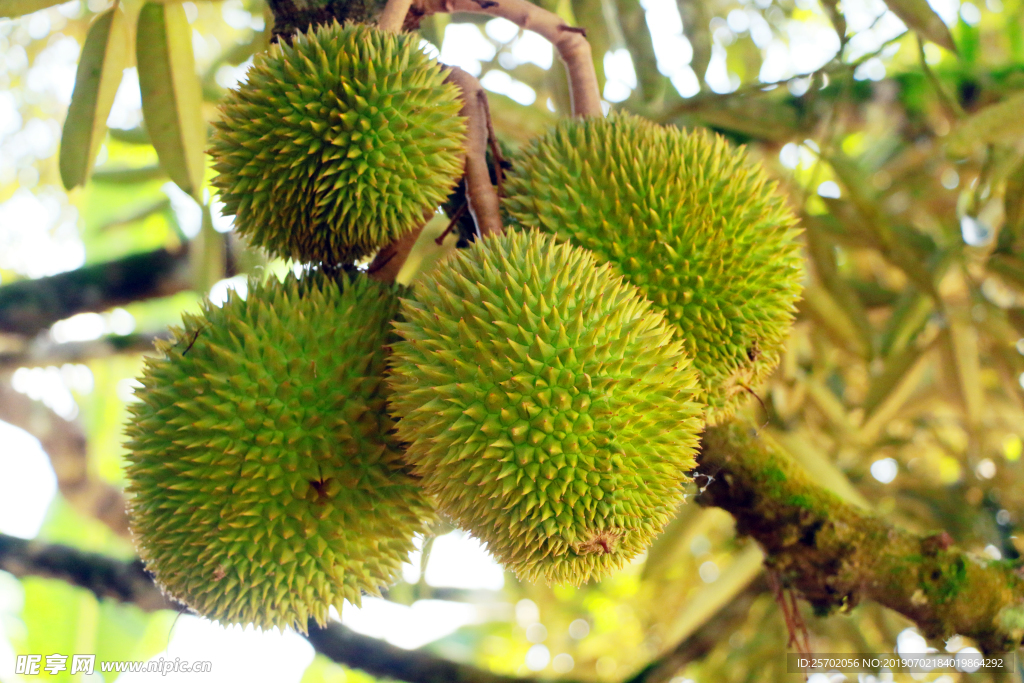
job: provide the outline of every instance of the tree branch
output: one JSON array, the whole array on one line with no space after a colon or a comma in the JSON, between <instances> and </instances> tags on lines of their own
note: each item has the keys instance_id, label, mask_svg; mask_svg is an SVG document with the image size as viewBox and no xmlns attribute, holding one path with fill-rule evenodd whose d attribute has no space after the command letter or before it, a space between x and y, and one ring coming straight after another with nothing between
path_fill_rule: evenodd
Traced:
<instances>
[{"instance_id":1,"label":"tree branch","mask_svg":"<svg viewBox=\"0 0 1024 683\"><path fill-rule=\"evenodd\" d=\"M0 420L21 428L39 439L55 473L60 493L76 509L100 521L122 538L130 539L126 502L120 488L91 476L88 465L86 436L76 423L65 420L40 403L14 390L10 383L10 376L0 376Z\"/></svg>"},{"instance_id":2,"label":"tree branch","mask_svg":"<svg viewBox=\"0 0 1024 683\"><path fill-rule=\"evenodd\" d=\"M56 322L78 313L102 311L131 302L170 295L191 288L187 247L175 252L163 249L129 256L116 260L81 268L52 276L16 282L0 287L0 332L32 336Z\"/></svg>"},{"instance_id":3,"label":"tree branch","mask_svg":"<svg viewBox=\"0 0 1024 683\"><path fill-rule=\"evenodd\" d=\"M466 186L466 200L481 237L503 233L498 193L492 182L486 155L489 138L488 112L486 105L486 95L477 79L458 67L451 67L448 79L460 89L463 105L460 114L467 119L466 157L464 175Z\"/></svg>"},{"instance_id":4,"label":"tree branch","mask_svg":"<svg viewBox=\"0 0 1024 683\"><path fill-rule=\"evenodd\" d=\"M532 683L537 680L496 674L481 669L442 658L423 650L406 650L376 639L356 633L339 623L333 622L322 628L310 621L307 638L317 651L340 664L360 669L378 677L418 683Z\"/></svg>"},{"instance_id":5,"label":"tree branch","mask_svg":"<svg viewBox=\"0 0 1024 683\"><path fill-rule=\"evenodd\" d=\"M36 576L57 579L89 590L99 599L110 598L123 602L132 603L146 611L162 609L186 611L183 606L166 598L145 571L141 559L127 562L63 545L43 543L0 534L0 569L8 572L17 577Z\"/></svg>"},{"instance_id":6,"label":"tree branch","mask_svg":"<svg viewBox=\"0 0 1024 683\"><path fill-rule=\"evenodd\" d=\"M536 32L551 42L565 66L570 86L573 114L577 116L602 116L600 92L590 47L581 29L570 27L557 15L525 0L415 0L413 10L419 17L440 12L464 12L482 14L504 18L525 29Z\"/></svg>"},{"instance_id":7,"label":"tree branch","mask_svg":"<svg viewBox=\"0 0 1024 683\"><path fill-rule=\"evenodd\" d=\"M1008 652L1020 645L1024 634L1024 569L1021 562L978 558L952 546L952 540L945 532L924 536L900 530L846 502L812 481L807 473L765 435L758 436L748 425L736 423L707 429L703 441L698 470L714 479L697 499L700 504L721 507L735 516L738 532L753 537L767 553L766 565L811 603L818 613L850 609L865 598L895 610L914 621L928 638L947 638L955 634L973 638L985 652Z\"/></svg>"},{"instance_id":8,"label":"tree branch","mask_svg":"<svg viewBox=\"0 0 1024 683\"><path fill-rule=\"evenodd\" d=\"M14 350L0 351L0 369L24 366L35 367L61 365L67 363L75 363L122 353L144 353L153 350L155 341L170 338L170 333L166 331L158 333L135 333L124 335L109 335L95 340L57 343L45 336L39 336L21 345Z\"/></svg>"},{"instance_id":9,"label":"tree branch","mask_svg":"<svg viewBox=\"0 0 1024 683\"><path fill-rule=\"evenodd\" d=\"M109 598L136 605L145 610L170 609L188 613L187 608L168 599L153 582L140 560L125 562L63 545L42 543L0 534L0 569L19 577L38 576L62 580L91 591L100 599ZM404 650L377 639L358 634L339 623L333 622L322 628L310 621L307 638L317 651L340 664L364 670L376 676L415 683L532 683L536 680L494 674L478 668L448 660L424 650Z\"/></svg>"}]
</instances>

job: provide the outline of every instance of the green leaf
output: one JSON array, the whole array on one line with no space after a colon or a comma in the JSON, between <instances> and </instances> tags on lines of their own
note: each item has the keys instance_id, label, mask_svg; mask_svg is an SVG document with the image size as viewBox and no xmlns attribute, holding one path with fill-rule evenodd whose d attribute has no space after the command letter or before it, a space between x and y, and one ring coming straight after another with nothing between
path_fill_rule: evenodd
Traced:
<instances>
[{"instance_id":1,"label":"green leaf","mask_svg":"<svg viewBox=\"0 0 1024 683\"><path fill-rule=\"evenodd\" d=\"M166 177L166 172L160 165L154 165L139 167L106 168L95 172L92 176L92 182L121 185L142 183Z\"/></svg>"},{"instance_id":2,"label":"green leaf","mask_svg":"<svg viewBox=\"0 0 1024 683\"><path fill-rule=\"evenodd\" d=\"M764 554L755 543L749 543L742 551L736 554L733 562L726 567L715 582L696 591L684 604L677 614L676 618L667 624L663 638L664 642L675 643L687 637L725 606L755 579L762 569Z\"/></svg>"},{"instance_id":3,"label":"green leaf","mask_svg":"<svg viewBox=\"0 0 1024 683\"><path fill-rule=\"evenodd\" d=\"M1020 116L1024 108L1024 93L1018 93L997 103L988 106L978 111L963 121L947 138L946 147L950 154L957 156L966 156L978 145L997 143L1016 143L1024 138L1024 117Z\"/></svg>"},{"instance_id":4,"label":"green leaf","mask_svg":"<svg viewBox=\"0 0 1024 683\"><path fill-rule=\"evenodd\" d=\"M1024 254L1024 162L1021 162L1009 175L1006 182L1004 205L1006 219L1003 230L1007 232L1011 238L1009 242L1013 251Z\"/></svg>"},{"instance_id":5,"label":"green leaf","mask_svg":"<svg viewBox=\"0 0 1024 683\"><path fill-rule=\"evenodd\" d=\"M76 75L76 81L62 135L59 160L60 173L66 190L86 183L107 130L106 123L116 93L129 59L130 33L124 12L117 6L100 15L93 23L86 37Z\"/></svg>"},{"instance_id":6,"label":"green leaf","mask_svg":"<svg viewBox=\"0 0 1024 683\"><path fill-rule=\"evenodd\" d=\"M171 179L186 192L199 200L204 170L205 124L201 110L202 96L200 81L195 68L190 27L181 4L146 3L140 12L137 36L137 62L145 124L161 162Z\"/></svg>"},{"instance_id":7,"label":"green leaf","mask_svg":"<svg viewBox=\"0 0 1024 683\"><path fill-rule=\"evenodd\" d=\"M956 53L957 49L950 32L947 26L931 7L926 0L887 0L888 7L909 27L928 40Z\"/></svg>"},{"instance_id":8,"label":"green leaf","mask_svg":"<svg viewBox=\"0 0 1024 683\"><path fill-rule=\"evenodd\" d=\"M0 0L0 18L16 17L28 14L66 2L66 0Z\"/></svg>"}]
</instances>

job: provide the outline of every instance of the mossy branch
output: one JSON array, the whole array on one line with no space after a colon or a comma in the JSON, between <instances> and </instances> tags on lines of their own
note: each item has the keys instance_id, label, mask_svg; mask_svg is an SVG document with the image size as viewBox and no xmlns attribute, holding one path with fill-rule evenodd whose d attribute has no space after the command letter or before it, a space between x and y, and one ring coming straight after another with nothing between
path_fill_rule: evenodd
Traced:
<instances>
[{"instance_id":1,"label":"mossy branch","mask_svg":"<svg viewBox=\"0 0 1024 683\"><path fill-rule=\"evenodd\" d=\"M765 435L758 436L747 424L737 423L707 429L699 459L699 471L714 478L696 501L725 509L736 518L738 532L755 538L767 555L766 563L821 613L849 609L865 598L895 610L914 621L928 638L946 638L956 634L973 638L986 653L1013 651L1024 639L1024 569L1021 562L984 559L955 548L948 534L920 535L901 530L855 507L813 482L805 471Z\"/></svg>"}]
</instances>

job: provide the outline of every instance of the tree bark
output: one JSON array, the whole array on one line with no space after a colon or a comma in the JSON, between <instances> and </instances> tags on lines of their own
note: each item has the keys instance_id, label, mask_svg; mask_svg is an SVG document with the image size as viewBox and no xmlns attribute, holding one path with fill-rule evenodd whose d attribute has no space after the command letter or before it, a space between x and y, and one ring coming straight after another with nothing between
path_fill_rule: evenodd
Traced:
<instances>
[{"instance_id":1,"label":"tree bark","mask_svg":"<svg viewBox=\"0 0 1024 683\"><path fill-rule=\"evenodd\" d=\"M897 528L848 503L812 481L807 473L766 435L759 435L747 424L735 423L706 430L699 459L699 472L712 478L710 483L696 499L700 504L721 507L735 516L738 533L753 537L767 554L766 565L806 599L819 614L850 610L863 599L870 599L913 620L928 638L948 638L955 634L973 638L986 653L1004 653L1016 649L1024 637L1024 563L1020 560L993 560L974 556L954 547L948 534L917 535Z\"/></svg>"},{"instance_id":2,"label":"tree bark","mask_svg":"<svg viewBox=\"0 0 1024 683\"><path fill-rule=\"evenodd\" d=\"M16 282L0 287L0 332L33 336L58 321L79 313L103 311L132 302L171 295L191 288L188 253L187 247L175 252L165 249L132 255L116 260L81 268L52 276Z\"/></svg>"}]
</instances>

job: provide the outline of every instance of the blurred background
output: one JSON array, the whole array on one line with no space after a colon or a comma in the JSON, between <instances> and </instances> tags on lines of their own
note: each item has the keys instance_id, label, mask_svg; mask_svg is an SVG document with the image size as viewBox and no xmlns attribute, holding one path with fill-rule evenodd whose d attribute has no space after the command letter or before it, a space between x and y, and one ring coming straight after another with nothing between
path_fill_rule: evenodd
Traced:
<instances>
[{"instance_id":1,"label":"blurred background","mask_svg":"<svg viewBox=\"0 0 1024 683\"><path fill-rule=\"evenodd\" d=\"M570 0L544 0L541 4L588 32L607 109L632 111L666 124L710 127L750 150L777 178L806 229L807 287L784 362L748 409L823 485L907 528L947 530L959 545L985 556L1014 559L1024 547L1016 532L1024 510L1024 208L1024 99L1024 7L1019 0L898 0ZM0 533L129 559L134 556L124 519L122 430L143 357L162 334L205 296L220 302L255 269L283 274L292 264L269 261L236 238L205 178L187 194L163 170L145 129L134 51L129 52L88 183L65 192L58 152L83 44L92 21L112 6L110 0L1 0L0 17ZM661 663L644 681L789 681L804 677L785 673L788 629L762 573L760 550L736 536L728 513L689 504L648 552L612 578L579 589L518 583L467 534L446 529L424 540L388 595L345 609L341 620L355 631L504 674L624 682L653 659ZM185 658L213 661L212 681L372 681L321 656L297 633L221 627L199 618L104 600L60 581L0 572L0 682L37 680L14 674L16 654L96 653L99 659ZM546 41L501 19L456 14L427 18L421 28L423 49L480 77L489 94L495 127L514 164L516 147L544 131L569 109L564 73ZM272 17L261 0L184 2L205 122L215 120L217 102L268 44ZM813 649L819 652L972 651L969 641L926 642L906 619L870 603L847 614L818 619L803 605ZM810 681L967 680L966 672L815 676ZM454 240L438 248L425 240L409 263L435 268ZM448 222L439 216L424 233L434 238ZM122 673L124 683L158 678ZM114 680L98 673L74 680Z\"/></svg>"}]
</instances>

